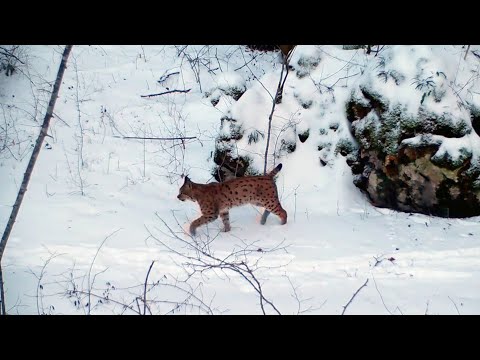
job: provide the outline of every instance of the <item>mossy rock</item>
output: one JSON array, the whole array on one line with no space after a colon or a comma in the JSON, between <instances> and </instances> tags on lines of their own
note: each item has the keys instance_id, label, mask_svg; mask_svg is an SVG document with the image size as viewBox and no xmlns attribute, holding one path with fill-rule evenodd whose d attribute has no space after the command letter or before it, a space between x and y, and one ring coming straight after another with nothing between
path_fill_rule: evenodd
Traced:
<instances>
[{"instance_id":1,"label":"mossy rock","mask_svg":"<svg viewBox=\"0 0 480 360\"><path fill-rule=\"evenodd\" d=\"M470 109L471 119L472 126L477 135L480 136L480 108L477 107L473 105L470 105Z\"/></svg>"},{"instance_id":2,"label":"mossy rock","mask_svg":"<svg viewBox=\"0 0 480 360\"><path fill-rule=\"evenodd\" d=\"M454 158L451 154L447 152L443 152L442 154L438 154L438 153L431 157L431 162L437 166L451 170L454 170L462 167L466 165L472 157L472 152L464 147L459 149L459 156Z\"/></svg>"},{"instance_id":3,"label":"mossy rock","mask_svg":"<svg viewBox=\"0 0 480 360\"><path fill-rule=\"evenodd\" d=\"M263 52L280 52L278 45L246 45L246 47L252 50L255 50Z\"/></svg>"},{"instance_id":4,"label":"mossy rock","mask_svg":"<svg viewBox=\"0 0 480 360\"><path fill-rule=\"evenodd\" d=\"M342 156L346 156L353 153L357 153L358 147L353 141L349 139L342 138L337 142L334 153L336 154L340 153Z\"/></svg>"},{"instance_id":5,"label":"mossy rock","mask_svg":"<svg viewBox=\"0 0 480 360\"><path fill-rule=\"evenodd\" d=\"M214 162L217 166L212 170L212 174L218 182L222 182L231 177L238 177L245 176L249 170L252 160L247 156L244 157L240 156L236 156L234 149L227 146L217 146L213 155Z\"/></svg>"},{"instance_id":6,"label":"mossy rock","mask_svg":"<svg viewBox=\"0 0 480 360\"><path fill-rule=\"evenodd\" d=\"M239 122L235 119L234 119L227 115L221 117L220 122L221 120L221 130L227 123L229 127L229 135L222 135L219 139L223 141L238 140L242 139L245 131Z\"/></svg>"},{"instance_id":7,"label":"mossy rock","mask_svg":"<svg viewBox=\"0 0 480 360\"><path fill-rule=\"evenodd\" d=\"M297 63L297 67L296 76L301 79L305 77L309 74L317 67L320 62L320 58L317 56L304 56L300 57Z\"/></svg>"},{"instance_id":8,"label":"mossy rock","mask_svg":"<svg viewBox=\"0 0 480 360\"><path fill-rule=\"evenodd\" d=\"M389 101L378 93L372 89L366 86L362 85L360 85L360 91L364 97L366 99L369 101L370 105L376 112L380 114L386 111L389 107Z\"/></svg>"},{"instance_id":9,"label":"mossy rock","mask_svg":"<svg viewBox=\"0 0 480 360\"><path fill-rule=\"evenodd\" d=\"M319 143L317 147L318 151L322 151L322 150L326 149L326 151L330 151L332 144L331 142L322 142L320 143Z\"/></svg>"},{"instance_id":10,"label":"mossy rock","mask_svg":"<svg viewBox=\"0 0 480 360\"><path fill-rule=\"evenodd\" d=\"M237 101L239 100L241 96L245 93L246 89L246 87L239 87L233 86L235 87L231 87L224 89L219 89L221 90L227 95L233 97L234 100Z\"/></svg>"}]
</instances>

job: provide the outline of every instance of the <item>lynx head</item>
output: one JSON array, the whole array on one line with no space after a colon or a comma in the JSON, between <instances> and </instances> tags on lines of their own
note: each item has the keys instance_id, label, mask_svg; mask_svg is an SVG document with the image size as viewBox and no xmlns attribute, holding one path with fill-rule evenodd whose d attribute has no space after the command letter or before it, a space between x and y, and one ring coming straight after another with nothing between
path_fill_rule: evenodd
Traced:
<instances>
[{"instance_id":1,"label":"lynx head","mask_svg":"<svg viewBox=\"0 0 480 360\"><path fill-rule=\"evenodd\" d=\"M195 201L192 196L192 183L188 176L185 176L185 180L183 185L181 186L179 190L179 194L177 197L179 200L184 201L186 200Z\"/></svg>"}]
</instances>

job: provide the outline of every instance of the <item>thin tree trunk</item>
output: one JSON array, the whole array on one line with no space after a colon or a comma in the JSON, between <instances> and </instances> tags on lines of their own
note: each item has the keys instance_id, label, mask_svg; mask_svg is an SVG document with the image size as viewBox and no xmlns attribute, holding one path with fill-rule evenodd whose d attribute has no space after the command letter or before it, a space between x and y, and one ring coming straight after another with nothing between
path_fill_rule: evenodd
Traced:
<instances>
[{"instance_id":1,"label":"thin tree trunk","mask_svg":"<svg viewBox=\"0 0 480 360\"><path fill-rule=\"evenodd\" d=\"M52 117L54 108L63 77L64 72L66 68L67 61L73 45L67 45L64 50L62 58L57 75L42 127L41 129L25 173L14 205L11 214L0 242L0 265L7 242L15 221L29 183L30 178L42 145L44 139L48 131L50 120ZM2 306L4 306L4 298L2 298Z\"/></svg>"},{"instance_id":2,"label":"thin tree trunk","mask_svg":"<svg viewBox=\"0 0 480 360\"><path fill-rule=\"evenodd\" d=\"M1 304L0 315L6 315L5 300L4 290L3 283L3 275L1 265L0 267L0 300Z\"/></svg>"},{"instance_id":3,"label":"thin tree trunk","mask_svg":"<svg viewBox=\"0 0 480 360\"><path fill-rule=\"evenodd\" d=\"M466 52L465 53L464 60L466 60L468 53L470 49L470 46L472 45L468 45L467 48Z\"/></svg>"},{"instance_id":4,"label":"thin tree trunk","mask_svg":"<svg viewBox=\"0 0 480 360\"><path fill-rule=\"evenodd\" d=\"M286 54L282 54L284 61L282 68L278 85L275 97L273 100L271 114L270 112L268 126L266 147L265 151L264 166L264 175L266 175L267 171L268 154L271 132L271 127L273 116L275 109L277 103L280 103L283 95L283 90L289 71L288 57L289 53ZM266 220L270 213L269 211L265 209L262 215L260 222L261 224L265 224ZM284 68L286 72L285 76L283 78Z\"/></svg>"},{"instance_id":5,"label":"thin tree trunk","mask_svg":"<svg viewBox=\"0 0 480 360\"><path fill-rule=\"evenodd\" d=\"M289 72L288 71L288 60L286 56L284 56L284 63L283 63L279 81L277 88L276 94L273 100L271 114L270 112L269 118L267 134L267 140L265 152L264 165L264 176L267 172L268 153L270 140L271 132L271 125L276 104L281 102L282 94L284 85ZM286 72L285 78L283 78L284 68Z\"/></svg>"}]
</instances>

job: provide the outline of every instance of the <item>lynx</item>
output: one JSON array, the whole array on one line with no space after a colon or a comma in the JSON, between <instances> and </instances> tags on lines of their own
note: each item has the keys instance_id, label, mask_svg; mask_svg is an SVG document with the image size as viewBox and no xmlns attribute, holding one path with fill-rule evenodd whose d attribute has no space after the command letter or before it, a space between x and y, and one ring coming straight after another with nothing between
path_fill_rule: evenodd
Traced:
<instances>
[{"instance_id":1,"label":"lynx","mask_svg":"<svg viewBox=\"0 0 480 360\"><path fill-rule=\"evenodd\" d=\"M282 225L287 222L287 213L282 207L278 198L278 194L276 185L274 181L274 176L283 168L281 163L269 173L263 176L249 176L231 179L221 183L198 184L193 182L186 176L183 184L179 191L178 199L182 201L189 200L198 202L202 215L192 222L189 229L191 235L195 236L197 227L213 221L220 216L224 226L223 231L227 232L231 230L229 219L229 208L246 204L251 204L265 208L265 212L262 217L261 224L265 224L267 217L271 211L278 216L281 220Z\"/></svg>"}]
</instances>

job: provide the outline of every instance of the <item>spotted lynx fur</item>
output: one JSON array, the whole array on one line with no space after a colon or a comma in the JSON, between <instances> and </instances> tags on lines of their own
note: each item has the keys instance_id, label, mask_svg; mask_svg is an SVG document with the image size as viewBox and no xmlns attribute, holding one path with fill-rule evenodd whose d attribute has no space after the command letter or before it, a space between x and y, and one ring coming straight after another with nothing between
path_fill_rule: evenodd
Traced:
<instances>
[{"instance_id":1,"label":"spotted lynx fur","mask_svg":"<svg viewBox=\"0 0 480 360\"><path fill-rule=\"evenodd\" d=\"M190 200L198 203L201 211L202 215L191 223L189 228L190 234L194 236L198 227L205 224L213 221L220 216L224 225L223 231L227 232L231 230L229 219L229 208L246 204L251 204L265 208L265 212L262 217L261 224L265 224L267 216L271 212L280 217L282 225L287 222L287 213L282 207L278 198L278 194L276 185L274 181L274 176L282 169L282 164L280 164L265 176L250 176L231 179L221 183L198 184L193 182L186 175L184 183L180 189L177 198L182 201Z\"/></svg>"}]
</instances>

